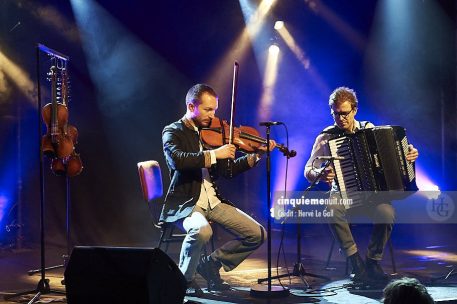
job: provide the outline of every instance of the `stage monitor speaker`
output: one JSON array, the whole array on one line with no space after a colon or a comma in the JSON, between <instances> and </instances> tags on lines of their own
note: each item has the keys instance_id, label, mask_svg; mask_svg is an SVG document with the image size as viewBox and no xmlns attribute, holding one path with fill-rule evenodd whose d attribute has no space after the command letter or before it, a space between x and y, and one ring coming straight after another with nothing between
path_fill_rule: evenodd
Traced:
<instances>
[{"instance_id":1,"label":"stage monitor speaker","mask_svg":"<svg viewBox=\"0 0 457 304\"><path fill-rule=\"evenodd\" d=\"M133 304L166 303L183 303L186 289L186 280L179 269L169 256L157 248L104 247L98 247L76 246L72 252L64 275L68 304L102 304L106 303Z\"/></svg>"}]
</instances>

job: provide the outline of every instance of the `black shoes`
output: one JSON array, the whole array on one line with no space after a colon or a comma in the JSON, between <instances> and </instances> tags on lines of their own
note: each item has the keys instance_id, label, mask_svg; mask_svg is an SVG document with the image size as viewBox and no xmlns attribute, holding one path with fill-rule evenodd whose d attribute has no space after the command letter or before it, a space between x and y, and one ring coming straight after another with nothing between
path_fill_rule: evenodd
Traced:
<instances>
[{"instance_id":1,"label":"black shoes","mask_svg":"<svg viewBox=\"0 0 457 304\"><path fill-rule=\"evenodd\" d=\"M371 258L366 258L366 262L365 264L367 276L372 280L377 281L381 281L386 282L389 280L389 276L383 270L379 264L377 260L369 259Z\"/></svg>"},{"instance_id":2,"label":"black shoes","mask_svg":"<svg viewBox=\"0 0 457 304\"><path fill-rule=\"evenodd\" d=\"M383 270L380 265L378 261L366 257L366 262L363 261L358 252L353 255L348 257L350 261L352 266L353 274L352 280L356 283L377 283L375 282L382 283L388 281L389 277Z\"/></svg>"},{"instance_id":3,"label":"black shoes","mask_svg":"<svg viewBox=\"0 0 457 304\"><path fill-rule=\"evenodd\" d=\"M207 281L208 285L208 290L219 291L230 290L230 285L223 280L220 276L219 271L221 267L220 262L214 260L209 256L202 256L199 264L197 267L197 272Z\"/></svg>"},{"instance_id":4,"label":"black shoes","mask_svg":"<svg viewBox=\"0 0 457 304\"><path fill-rule=\"evenodd\" d=\"M186 296L200 297L204 296L202 295L204 294L202 290L195 280L193 280L188 282L187 283Z\"/></svg>"},{"instance_id":5,"label":"black shoes","mask_svg":"<svg viewBox=\"0 0 457 304\"><path fill-rule=\"evenodd\" d=\"M362 282L367 280L366 275L365 264L357 251L356 253L348 257L348 258L351 263L353 276L352 275L352 280L355 282Z\"/></svg>"}]
</instances>

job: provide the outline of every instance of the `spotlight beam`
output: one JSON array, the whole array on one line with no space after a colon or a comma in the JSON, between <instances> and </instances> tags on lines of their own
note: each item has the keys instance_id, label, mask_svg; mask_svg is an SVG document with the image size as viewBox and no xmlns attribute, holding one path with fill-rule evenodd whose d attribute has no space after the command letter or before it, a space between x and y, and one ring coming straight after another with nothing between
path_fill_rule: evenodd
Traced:
<instances>
[{"instance_id":1,"label":"spotlight beam","mask_svg":"<svg viewBox=\"0 0 457 304\"><path fill-rule=\"evenodd\" d=\"M281 26L277 26L276 30L277 30L283 40L302 65L306 71L307 70L310 75L310 80L314 82L315 84L323 94L327 94L330 90L329 86L327 85L318 72L318 71L313 68L310 63L310 59L307 57L305 53L295 41L295 40L287 29L286 25L282 22Z\"/></svg>"},{"instance_id":2,"label":"spotlight beam","mask_svg":"<svg viewBox=\"0 0 457 304\"><path fill-rule=\"evenodd\" d=\"M357 50L362 51L365 49L367 43L363 36L353 28L345 21L334 12L321 1L315 0L310 3L310 9L318 15L322 16L325 21L337 31L341 33Z\"/></svg>"},{"instance_id":3,"label":"spotlight beam","mask_svg":"<svg viewBox=\"0 0 457 304\"><path fill-rule=\"evenodd\" d=\"M218 62L213 70L205 77L206 81L212 83L217 87L219 87L220 94L223 95L230 90L230 80L231 75L230 71L231 65L234 61L242 62L248 53L248 49L252 46L252 41L254 40L263 24L266 16L269 12L277 0L263 0L259 5L255 11L254 11L248 0L240 0L240 5L244 18L246 26L240 33L236 39L228 49L226 53Z\"/></svg>"},{"instance_id":4,"label":"spotlight beam","mask_svg":"<svg viewBox=\"0 0 457 304\"><path fill-rule=\"evenodd\" d=\"M278 67L279 51L279 47L273 44L269 48L268 56L264 75L263 84L263 90L262 95L260 101L258 112L258 117L260 121L269 120L271 112L271 108L274 98L274 89L277 77Z\"/></svg>"},{"instance_id":5,"label":"spotlight beam","mask_svg":"<svg viewBox=\"0 0 457 304\"><path fill-rule=\"evenodd\" d=\"M308 69L310 65L310 61L307 57L304 52L298 45L284 24L282 24L282 26L277 29L278 32L286 44L303 66L306 69Z\"/></svg>"},{"instance_id":6,"label":"spotlight beam","mask_svg":"<svg viewBox=\"0 0 457 304\"><path fill-rule=\"evenodd\" d=\"M20 66L15 63L4 54L0 50L0 73L4 73L12 82L14 82L18 89L27 97L28 101L34 103L35 89L33 82L30 77ZM7 85L5 80L0 77L0 93L3 89L4 92L9 89Z\"/></svg>"}]
</instances>

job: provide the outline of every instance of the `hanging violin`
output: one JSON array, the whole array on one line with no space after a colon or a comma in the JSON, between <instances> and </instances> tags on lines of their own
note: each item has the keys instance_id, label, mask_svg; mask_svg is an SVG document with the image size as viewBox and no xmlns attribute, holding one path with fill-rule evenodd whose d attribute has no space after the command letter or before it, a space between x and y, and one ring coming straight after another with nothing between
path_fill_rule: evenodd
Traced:
<instances>
[{"instance_id":1,"label":"hanging violin","mask_svg":"<svg viewBox=\"0 0 457 304\"><path fill-rule=\"evenodd\" d=\"M79 175L82 171L83 167L81 159L79 155L74 148L72 152L69 156L62 158L54 157L51 164L51 170L57 175L65 175L69 177L73 177ZM69 82L67 70L66 68L61 68L61 95L62 103L68 110L69 96ZM67 123L64 128L65 132L69 135L72 141L74 146L77 144L78 136L78 131L76 127L72 125Z\"/></svg>"},{"instance_id":2,"label":"hanging violin","mask_svg":"<svg viewBox=\"0 0 457 304\"><path fill-rule=\"evenodd\" d=\"M47 128L47 133L42 138L42 150L45 155L51 158L57 157L60 158L64 158L70 156L74 149L73 140L68 133L66 127L68 120L68 110L66 106L57 102L58 97L57 94L57 67L52 66L49 73L51 84L52 99L51 103L46 104L42 109L42 116Z\"/></svg>"}]
</instances>

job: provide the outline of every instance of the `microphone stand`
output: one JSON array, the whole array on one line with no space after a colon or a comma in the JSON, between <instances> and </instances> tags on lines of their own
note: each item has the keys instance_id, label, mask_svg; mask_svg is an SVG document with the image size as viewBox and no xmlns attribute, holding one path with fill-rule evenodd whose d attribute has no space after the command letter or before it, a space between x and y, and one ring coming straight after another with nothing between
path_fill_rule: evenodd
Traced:
<instances>
[{"instance_id":1,"label":"microphone stand","mask_svg":"<svg viewBox=\"0 0 457 304\"><path fill-rule=\"evenodd\" d=\"M290 293L288 288L281 286L272 286L271 282L272 278L271 273L271 220L270 212L271 204L271 182L270 149L269 145L270 139L270 128L273 123L269 124L265 124L266 128L267 154L266 164L267 174L267 218L267 239L268 247L267 245L268 265L268 277L266 280L268 284L266 286L260 283L251 287L250 292L251 297L263 298L280 298L289 296Z\"/></svg>"},{"instance_id":2,"label":"microphone stand","mask_svg":"<svg viewBox=\"0 0 457 304\"><path fill-rule=\"evenodd\" d=\"M294 266L292 274L287 273L266 278L258 279L258 284L272 279L278 279L286 277L293 276L300 277L302 281L306 286L307 290L311 287L305 278L306 276L310 277L319 278L328 281L331 279L325 276L315 274L307 272L301 260L301 224L297 224L297 260ZM331 163L333 159L327 159L324 164L323 168L312 182L303 192L307 192L314 188L325 170ZM285 219L283 223L285 225Z\"/></svg>"}]
</instances>

